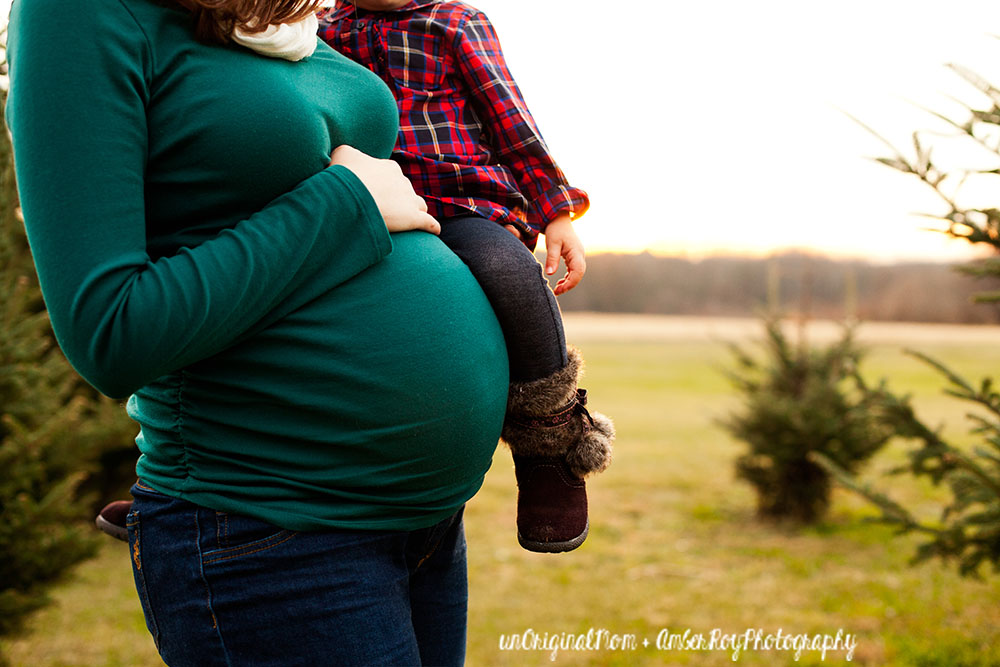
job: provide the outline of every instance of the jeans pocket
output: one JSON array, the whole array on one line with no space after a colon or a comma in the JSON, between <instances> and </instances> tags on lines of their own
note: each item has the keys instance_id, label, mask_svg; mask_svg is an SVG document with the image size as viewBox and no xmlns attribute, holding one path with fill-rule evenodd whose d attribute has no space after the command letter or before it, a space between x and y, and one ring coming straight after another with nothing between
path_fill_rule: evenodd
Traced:
<instances>
[{"instance_id":1,"label":"jeans pocket","mask_svg":"<svg viewBox=\"0 0 1000 667\"><path fill-rule=\"evenodd\" d=\"M283 529L267 522L240 514L217 511L214 513L214 537L211 541L214 548L204 551L202 558L205 565L235 559L269 550L286 542L298 535L297 531Z\"/></svg>"},{"instance_id":2,"label":"jeans pocket","mask_svg":"<svg viewBox=\"0 0 1000 667\"><path fill-rule=\"evenodd\" d=\"M133 509L128 515L126 521L133 572L136 588L140 601L147 627L159 651L160 645L160 634L154 611L149 599L142 559L141 521L140 512Z\"/></svg>"},{"instance_id":3,"label":"jeans pocket","mask_svg":"<svg viewBox=\"0 0 1000 667\"><path fill-rule=\"evenodd\" d=\"M160 492L146 484L142 479L136 481L131 490L133 496L137 493L146 495L154 498L166 500L172 500L172 498Z\"/></svg>"},{"instance_id":4,"label":"jeans pocket","mask_svg":"<svg viewBox=\"0 0 1000 667\"><path fill-rule=\"evenodd\" d=\"M418 569L428 562L435 560L447 562L465 562L467 548L465 539L463 519L464 506L456 514L423 531L422 538L417 543L417 550L410 555L416 564L414 569Z\"/></svg>"}]
</instances>

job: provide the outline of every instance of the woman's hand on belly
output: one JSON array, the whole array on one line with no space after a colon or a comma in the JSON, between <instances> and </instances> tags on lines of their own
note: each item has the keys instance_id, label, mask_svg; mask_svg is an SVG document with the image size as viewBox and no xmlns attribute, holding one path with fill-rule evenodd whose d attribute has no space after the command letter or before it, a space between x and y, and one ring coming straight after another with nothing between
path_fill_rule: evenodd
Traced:
<instances>
[{"instance_id":1,"label":"woman's hand on belly","mask_svg":"<svg viewBox=\"0 0 1000 667\"><path fill-rule=\"evenodd\" d=\"M436 234L440 234L440 224L427 213L427 206L424 200L416 194L410 182L403 174L399 166L391 160L373 158L350 146L342 145L333 151L330 164L343 166L350 170L365 185L375 202L389 232L398 232L414 230L421 230Z\"/></svg>"}]
</instances>

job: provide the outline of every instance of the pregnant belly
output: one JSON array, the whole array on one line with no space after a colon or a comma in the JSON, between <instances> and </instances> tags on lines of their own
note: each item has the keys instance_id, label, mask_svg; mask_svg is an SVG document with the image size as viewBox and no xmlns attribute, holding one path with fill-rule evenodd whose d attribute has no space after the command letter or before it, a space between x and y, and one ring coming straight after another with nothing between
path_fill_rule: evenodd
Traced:
<instances>
[{"instance_id":1,"label":"pregnant belly","mask_svg":"<svg viewBox=\"0 0 1000 667\"><path fill-rule=\"evenodd\" d=\"M488 302L467 268L435 237L423 232L393 235L394 250L386 259L344 284L301 307L246 342L183 371L183 437L187 444L186 458L205 475L215 465L224 467L227 479L232 480L234 458L250 479L280 468L293 484L363 494L374 484L389 479L409 493L410 502L418 502L421 495L485 472L498 439L506 400L507 360L501 332Z\"/></svg>"}]
</instances>

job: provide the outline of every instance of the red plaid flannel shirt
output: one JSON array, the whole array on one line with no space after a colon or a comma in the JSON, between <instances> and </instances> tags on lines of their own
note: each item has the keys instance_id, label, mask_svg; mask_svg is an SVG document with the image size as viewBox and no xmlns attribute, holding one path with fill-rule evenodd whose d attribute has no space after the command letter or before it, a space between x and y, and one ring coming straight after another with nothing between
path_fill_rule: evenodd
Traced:
<instances>
[{"instance_id":1,"label":"red plaid flannel shirt","mask_svg":"<svg viewBox=\"0 0 1000 667\"><path fill-rule=\"evenodd\" d=\"M558 213L567 212L578 218L590 205L585 191L570 187L549 152L506 65L496 33L484 14L461 2L414 0L395 10L375 13L355 8L351 2L338 0L337 6L320 16L320 37L338 51L369 68L384 80L395 93L400 113L400 130L394 157L419 194L427 200L430 214L441 217L474 213L503 224L511 224L530 234L529 245Z\"/></svg>"}]
</instances>

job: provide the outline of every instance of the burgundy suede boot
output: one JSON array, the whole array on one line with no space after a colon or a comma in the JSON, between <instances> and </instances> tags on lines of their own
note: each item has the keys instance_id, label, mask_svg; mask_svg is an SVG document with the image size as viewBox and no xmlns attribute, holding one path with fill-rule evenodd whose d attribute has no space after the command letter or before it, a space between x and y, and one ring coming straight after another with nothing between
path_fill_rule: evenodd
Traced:
<instances>
[{"instance_id":1,"label":"burgundy suede boot","mask_svg":"<svg viewBox=\"0 0 1000 667\"><path fill-rule=\"evenodd\" d=\"M530 551L545 553L557 553L575 549L586 539L589 529L588 508L585 481L571 473L564 459L556 457L524 457L513 455L518 489L517 514L518 541L521 546Z\"/></svg>"},{"instance_id":2,"label":"burgundy suede boot","mask_svg":"<svg viewBox=\"0 0 1000 667\"><path fill-rule=\"evenodd\" d=\"M614 430L611 420L602 414L586 410L587 393L576 386L583 365L579 350L569 348L569 364L548 377L528 382L511 383L502 437L512 451L518 487L517 518L518 542L527 550L546 553L570 551L583 543L589 531L588 506L584 478L587 474L604 470L610 462Z\"/></svg>"},{"instance_id":3,"label":"burgundy suede boot","mask_svg":"<svg viewBox=\"0 0 1000 667\"><path fill-rule=\"evenodd\" d=\"M96 518L95 522L98 528L107 534L120 540L128 541L128 532L126 526L126 520L132 506L132 501L126 500L119 500L108 504L102 509Z\"/></svg>"}]
</instances>

